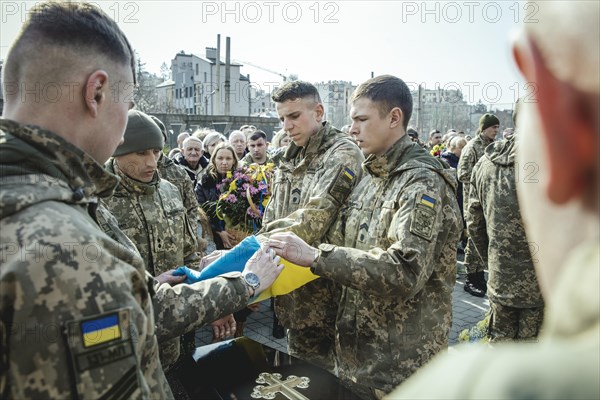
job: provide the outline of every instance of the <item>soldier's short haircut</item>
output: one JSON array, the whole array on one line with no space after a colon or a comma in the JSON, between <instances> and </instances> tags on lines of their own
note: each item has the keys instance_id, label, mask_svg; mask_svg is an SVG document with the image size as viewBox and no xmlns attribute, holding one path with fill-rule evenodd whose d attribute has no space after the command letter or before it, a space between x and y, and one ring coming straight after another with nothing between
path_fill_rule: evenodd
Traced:
<instances>
[{"instance_id":1,"label":"soldier's short haircut","mask_svg":"<svg viewBox=\"0 0 600 400\"><path fill-rule=\"evenodd\" d=\"M250 136L248 140L252 140L253 141L257 140L261 138L267 141L267 136L265 132L261 130L255 130Z\"/></svg>"},{"instance_id":2,"label":"soldier's short haircut","mask_svg":"<svg viewBox=\"0 0 600 400\"><path fill-rule=\"evenodd\" d=\"M399 107L403 114L403 126L406 131L412 113L413 105L412 96L408 87L404 81L394 76L388 75L382 75L370 79L359 85L353 93L351 97L351 102L354 102L360 98L366 98L377 103L380 115L383 119L394 107Z\"/></svg>"},{"instance_id":3,"label":"soldier's short haircut","mask_svg":"<svg viewBox=\"0 0 600 400\"><path fill-rule=\"evenodd\" d=\"M316 87L311 83L303 81L292 81L286 83L275 91L272 96L272 100L276 103L282 103L289 100L304 99L312 99L316 103L322 103L320 96Z\"/></svg>"},{"instance_id":4,"label":"soldier's short haircut","mask_svg":"<svg viewBox=\"0 0 600 400\"><path fill-rule=\"evenodd\" d=\"M46 2L37 5L31 9L29 17L23 25L19 34L10 50L4 65L4 82L17 82L22 79L23 67L31 62L37 62L39 57L43 57L46 49L54 50L61 47L72 52L81 57L90 56L100 56L118 65L127 65L131 67L135 84L135 58L133 50L127 38L115 22L99 8L91 4L74 2ZM55 70L61 66L49 64L47 70Z\"/></svg>"}]
</instances>

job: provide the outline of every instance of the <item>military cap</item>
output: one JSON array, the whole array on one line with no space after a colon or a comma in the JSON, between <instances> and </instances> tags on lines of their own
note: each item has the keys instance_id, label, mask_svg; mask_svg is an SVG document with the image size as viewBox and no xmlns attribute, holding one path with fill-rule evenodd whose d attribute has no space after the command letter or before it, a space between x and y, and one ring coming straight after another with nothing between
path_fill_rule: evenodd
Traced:
<instances>
[{"instance_id":1,"label":"military cap","mask_svg":"<svg viewBox=\"0 0 600 400\"><path fill-rule=\"evenodd\" d=\"M493 114L489 113L485 113L480 119L479 124L480 132L482 132L486 129L490 127L495 125L499 125L500 123L499 119Z\"/></svg>"},{"instance_id":2,"label":"military cap","mask_svg":"<svg viewBox=\"0 0 600 400\"><path fill-rule=\"evenodd\" d=\"M124 136L124 143L119 146L115 151L113 156L119 156L131 153L155 148L162 149L164 145L164 139L161 130L155 122L146 114L137 110L130 110L128 113L128 121Z\"/></svg>"}]
</instances>

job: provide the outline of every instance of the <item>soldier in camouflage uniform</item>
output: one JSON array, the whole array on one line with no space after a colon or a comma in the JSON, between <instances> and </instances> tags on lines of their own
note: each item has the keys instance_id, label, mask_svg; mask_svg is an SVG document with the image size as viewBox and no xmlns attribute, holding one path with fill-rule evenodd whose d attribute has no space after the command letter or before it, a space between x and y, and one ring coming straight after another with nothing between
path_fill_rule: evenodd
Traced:
<instances>
[{"instance_id":1,"label":"soldier in camouflage uniform","mask_svg":"<svg viewBox=\"0 0 600 400\"><path fill-rule=\"evenodd\" d=\"M366 173L352 193L348 205L341 213L327 235L328 243L312 248L292 234L273 235L268 244L283 256L300 265L309 266L314 273L342 284L343 290L336 322L336 355L340 377L362 398L380 398L413 373L437 353L447 348L452 318L451 298L456 270L456 246L463 226L455 194L457 182L453 172L442 162L429 154L405 133L412 111L412 98L409 89L402 80L391 76L380 76L361 84L352 96L351 115L353 122L350 133L356 137L358 145L368 157L362 165ZM288 246L295 251L286 252Z\"/></svg>"},{"instance_id":2,"label":"soldier in camouflage uniform","mask_svg":"<svg viewBox=\"0 0 600 400\"><path fill-rule=\"evenodd\" d=\"M128 112L128 121L123 142L116 150L113 158L107 162L106 167L109 172L118 176L120 181L112 196L103 200L107 208L116 217L120 228L133 242L145 261L147 270L152 276L156 277L181 265L196 267L199 261L196 252L196 236L188 221L179 190L172 184L160 177L157 172L157 162L165 142L160 129L150 117L136 109ZM160 343L161 362L173 389L171 369L181 354L182 359L194 350L194 333L190 332L183 339L181 352L178 338L165 343Z\"/></svg>"},{"instance_id":3,"label":"soldier in camouflage uniform","mask_svg":"<svg viewBox=\"0 0 600 400\"><path fill-rule=\"evenodd\" d=\"M292 141L282 154L278 168L273 179L273 194L264 214L263 229L258 233L268 236L276 232L290 231L295 233L309 243L318 244L323 238L351 190L361 176L360 164L364 158L361 152L349 137L323 120L324 110L317 90L311 83L295 81L282 86L273 96L279 116ZM312 362L333 371L334 328L339 289L330 279L318 279L289 294L275 298L275 312L282 325L288 329L288 347L290 354Z\"/></svg>"},{"instance_id":4,"label":"soldier in camouflage uniform","mask_svg":"<svg viewBox=\"0 0 600 400\"><path fill-rule=\"evenodd\" d=\"M110 194L119 180L101 167L122 139L131 98L135 82L133 50L115 22L96 7L80 3L45 3L35 7L10 51L4 65L4 83L12 89L6 91L4 114L0 126L0 398L172 398L158 356L157 337L176 337L201 317L216 318L244 305L255 292L240 274L192 285L183 285L177 292L168 285L159 285L148 279L141 257L103 233L96 221L97 196ZM80 89L50 100L41 95L34 101L28 101L21 88L66 81ZM254 270L267 287L277 273L272 262L255 260L244 273ZM198 302L198 308L187 307L189 301L180 294ZM207 293L210 286L213 297L200 297L196 293ZM151 295L159 299L159 307L153 308ZM167 323L155 326L154 316ZM52 127L54 133L42 127Z\"/></svg>"},{"instance_id":5,"label":"soldier in camouflage uniform","mask_svg":"<svg viewBox=\"0 0 600 400\"><path fill-rule=\"evenodd\" d=\"M198 232L198 204L196 196L193 189L193 184L185 170L161 152L158 162L158 168L159 176L164 179L173 184L178 188L182 198L184 207L187 211L188 220L193 232ZM152 120L158 125L165 141L167 140L166 129L163 123L158 118L151 116ZM196 240L200 240L197 234Z\"/></svg>"},{"instance_id":6,"label":"soldier in camouflage uniform","mask_svg":"<svg viewBox=\"0 0 600 400\"><path fill-rule=\"evenodd\" d=\"M170 393L157 357L158 349L154 332L154 319L142 260L124 249L102 232L94 221L95 196L112 191L118 179L107 173L96 160L105 161L120 141L124 130L129 103L122 100L133 93L133 50L117 25L98 9L78 3L39 4L33 11L4 63L4 84L14 88L6 93L3 119L0 123L0 211L0 242L1 256L0 283L0 355L0 396L16 398L65 397L97 398L103 395L114 395L117 387L131 398L148 398L154 395L168 397ZM42 95L37 101L23 101L20 85L65 81L79 84L73 100L62 98L50 104ZM113 334L110 341L86 340L85 332L104 322ZM50 126L62 136L31 125ZM145 359L155 360L145 369L138 368ZM123 352L120 360L110 356L110 352ZM94 359L85 357L87 350L98 356ZM114 82L117 92L111 93L109 82Z\"/></svg>"},{"instance_id":7,"label":"soldier in camouflage uniform","mask_svg":"<svg viewBox=\"0 0 600 400\"><path fill-rule=\"evenodd\" d=\"M270 152L268 152L267 135L261 130L256 130L250 134L247 140L248 153L240 159L238 165L241 167L246 167L255 163L260 165L264 165L272 162Z\"/></svg>"},{"instance_id":8,"label":"soldier in camouflage uniform","mask_svg":"<svg viewBox=\"0 0 600 400\"><path fill-rule=\"evenodd\" d=\"M469 141L462 151L457 170L458 180L463 183L463 208L465 221L468 217L470 183L473 167L484 153L485 148L495 140L499 127L499 120L494 114L485 114L480 118L479 125L479 132L476 138ZM474 296L481 297L485 296L487 289L483 270L487 267L478 255L474 247L472 239L468 237L465 252L464 264L467 271L467 279L464 286L464 290Z\"/></svg>"},{"instance_id":9,"label":"soldier in camouflage uniform","mask_svg":"<svg viewBox=\"0 0 600 400\"><path fill-rule=\"evenodd\" d=\"M520 104L516 138L518 146L515 165L519 172L516 181L519 204L538 279L545 301L544 325L535 343L498 343L493 346L465 346L450 354L441 355L400 386L388 398L395 399L600 399L600 204L600 167L597 150L600 146L600 68L599 46L600 28L600 2L528 2L527 7L535 8L537 24L523 23L523 33L514 36L513 53L525 81L535 85L536 91L528 100Z\"/></svg>"},{"instance_id":10,"label":"soldier in camouflage uniform","mask_svg":"<svg viewBox=\"0 0 600 400\"><path fill-rule=\"evenodd\" d=\"M525 234L517 198L515 160L517 146L514 135L506 139L492 144L486 148L484 156L474 165L471 183L467 225L477 253L488 267L489 277L487 284L491 311L489 331L491 340L496 341L511 339L536 339L543 320L543 300L537 280L528 241Z\"/></svg>"},{"instance_id":11,"label":"soldier in camouflage uniform","mask_svg":"<svg viewBox=\"0 0 600 400\"><path fill-rule=\"evenodd\" d=\"M107 207L117 219L121 228L132 240L146 261L146 268L154 277L181 264L197 266L199 260L195 252L196 248L195 233L188 220L188 211L184 206L180 190L173 184L162 178L157 172L157 159L161 156L164 140L158 126L145 114L136 110L128 112L128 123L123 144L118 147L112 159L107 162L106 167L108 171L120 177L121 181L112 196L104 200ZM143 152L147 154L147 162L137 161L134 157Z\"/></svg>"}]
</instances>

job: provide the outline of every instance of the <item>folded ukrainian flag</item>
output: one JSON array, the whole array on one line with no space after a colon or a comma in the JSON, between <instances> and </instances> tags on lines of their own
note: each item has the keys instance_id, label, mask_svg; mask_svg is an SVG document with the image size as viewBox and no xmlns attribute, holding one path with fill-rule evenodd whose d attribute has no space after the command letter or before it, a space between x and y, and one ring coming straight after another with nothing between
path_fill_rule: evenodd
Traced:
<instances>
[{"instance_id":1,"label":"folded ukrainian flag","mask_svg":"<svg viewBox=\"0 0 600 400\"><path fill-rule=\"evenodd\" d=\"M235 271L239 272L243 271L246 263L252 256L260 248L260 244L255 236L249 236L221 257L207 266L200 272L192 270L184 266L177 269L173 275L187 275L186 283L191 284L206 279L212 278L222 274ZM266 289L261 292L258 298L252 300L251 303L258 302L276 296L287 294L313 280L319 277L311 272L309 268L300 267L282 258L283 270L271 287Z\"/></svg>"}]
</instances>

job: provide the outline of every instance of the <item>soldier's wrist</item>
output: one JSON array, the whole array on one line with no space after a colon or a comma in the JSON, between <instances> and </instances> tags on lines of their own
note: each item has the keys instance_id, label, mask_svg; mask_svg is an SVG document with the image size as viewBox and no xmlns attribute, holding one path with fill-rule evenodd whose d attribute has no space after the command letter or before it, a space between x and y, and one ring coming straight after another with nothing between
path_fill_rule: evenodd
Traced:
<instances>
[{"instance_id":1,"label":"soldier's wrist","mask_svg":"<svg viewBox=\"0 0 600 400\"><path fill-rule=\"evenodd\" d=\"M313 272L314 274L319 259L321 255L321 250L317 248L316 250L315 248L315 253L313 261L310 267L311 272Z\"/></svg>"}]
</instances>

